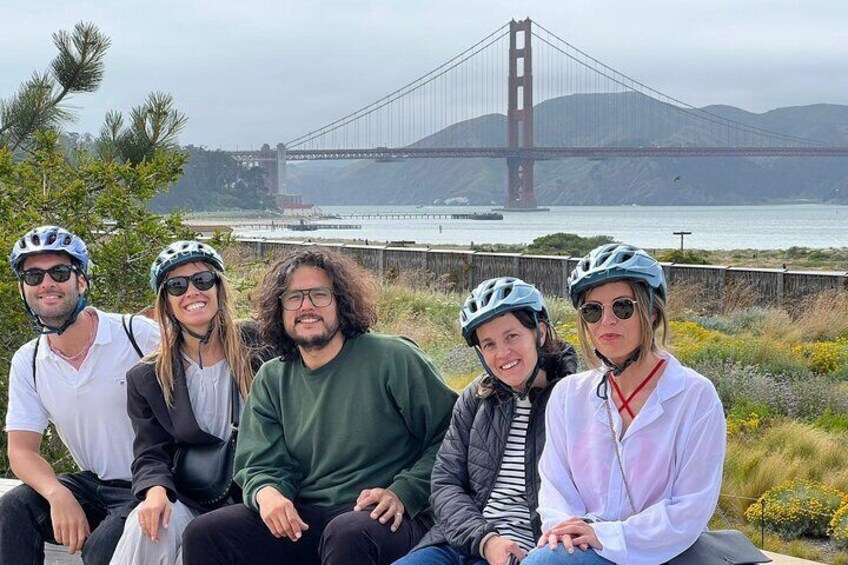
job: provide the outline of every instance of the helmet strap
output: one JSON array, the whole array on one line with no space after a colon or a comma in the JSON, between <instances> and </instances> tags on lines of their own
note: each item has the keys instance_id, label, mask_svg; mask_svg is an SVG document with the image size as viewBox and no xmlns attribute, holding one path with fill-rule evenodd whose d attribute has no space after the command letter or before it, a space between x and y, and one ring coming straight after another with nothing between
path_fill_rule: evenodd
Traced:
<instances>
[{"instance_id":1,"label":"helmet strap","mask_svg":"<svg viewBox=\"0 0 848 565\"><path fill-rule=\"evenodd\" d=\"M618 378L626 369L638 360L642 349L638 346L622 364L616 364L602 354L596 349L594 352L597 357L609 368L614 377Z\"/></svg>"},{"instance_id":2,"label":"helmet strap","mask_svg":"<svg viewBox=\"0 0 848 565\"><path fill-rule=\"evenodd\" d=\"M216 316L210 320L207 330L204 334L200 334L181 324L177 321L175 317L172 317L172 322L179 327L181 331L199 340L198 353L198 362L200 369L203 369L202 350L202 345L207 345L216 326L215 320Z\"/></svg>"},{"instance_id":3,"label":"helmet strap","mask_svg":"<svg viewBox=\"0 0 848 565\"><path fill-rule=\"evenodd\" d=\"M85 293L80 294L76 305L74 309L65 321L59 326L52 326L44 323L38 315L29 305L26 300L23 289L23 282L20 280L19 285L20 294L26 310L33 320L33 328L35 332L41 335L49 335L53 334L60 336L72 325L74 324L78 316L85 308L87 304L87 297Z\"/></svg>"}]
</instances>

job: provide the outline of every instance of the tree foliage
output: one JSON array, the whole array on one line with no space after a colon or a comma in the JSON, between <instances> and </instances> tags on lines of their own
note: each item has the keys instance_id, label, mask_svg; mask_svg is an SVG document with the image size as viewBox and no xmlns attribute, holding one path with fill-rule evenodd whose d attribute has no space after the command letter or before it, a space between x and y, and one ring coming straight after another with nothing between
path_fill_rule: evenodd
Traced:
<instances>
[{"instance_id":1,"label":"tree foliage","mask_svg":"<svg viewBox=\"0 0 848 565\"><path fill-rule=\"evenodd\" d=\"M94 25L79 23L72 31L53 34L59 52L48 73L37 75L22 85L17 94L2 102L0 133L0 250L7 254L16 240L35 225L54 224L68 228L86 241L94 264L90 290L90 302L105 310L126 312L140 309L151 302L152 294L147 288L149 267L158 252L171 240L193 236L178 215L159 217L148 210L149 201L172 185L180 176L187 157L176 146L176 136L185 124L185 118L175 107L168 94L155 93L130 111L126 124L120 112L109 112L100 137L93 142L69 148L61 143L59 130L71 115L60 104L70 94L96 90L103 76L103 55L110 42ZM16 349L33 336L32 325L22 307L17 281L7 263L0 281L0 375L7 375L11 358ZM0 473L7 470L5 435L0 442ZM5 413L7 381L0 378L0 409ZM60 452L54 438L45 445L52 458Z\"/></svg>"},{"instance_id":2,"label":"tree foliage","mask_svg":"<svg viewBox=\"0 0 848 565\"><path fill-rule=\"evenodd\" d=\"M211 151L201 147L188 146L187 150L189 157L184 173L177 183L167 192L156 197L151 204L153 210L165 212L176 209L186 209L194 211L207 211L227 209L263 209L276 208L276 204L266 190L264 173L260 167L250 167L239 162L225 152L219 150Z\"/></svg>"},{"instance_id":3,"label":"tree foliage","mask_svg":"<svg viewBox=\"0 0 848 565\"><path fill-rule=\"evenodd\" d=\"M34 72L32 77L21 85L17 93L8 99L0 100L0 142L14 152L18 148L27 149L36 132L57 129L74 116L63 103L69 95L95 91L101 84L104 72L104 56L111 42L94 24L79 22L71 32L60 31L53 34L53 41L58 51L47 72Z\"/></svg>"},{"instance_id":4,"label":"tree foliage","mask_svg":"<svg viewBox=\"0 0 848 565\"><path fill-rule=\"evenodd\" d=\"M526 252L539 255L564 255L576 257L582 257L598 246L615 242L611 236L601 235L589 237L584 237L574 234L561 232L539 237L534 239L532 243L527 247Z\"/></svg>"}]
</instances>

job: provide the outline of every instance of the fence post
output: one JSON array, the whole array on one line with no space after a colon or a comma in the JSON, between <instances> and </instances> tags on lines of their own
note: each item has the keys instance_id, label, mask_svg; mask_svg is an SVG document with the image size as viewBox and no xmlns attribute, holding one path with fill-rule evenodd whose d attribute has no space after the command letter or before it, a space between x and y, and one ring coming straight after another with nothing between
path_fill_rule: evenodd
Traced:
<instances>
[{"instance_id":1,"label":"fence post","mask_svg":"<svg viewBox=\"0 0 848 565\"><path fill-rule=\"evenodd\" d=\"M783 307L785 300L784 293L785 295L785 286L784 275L788 270L784 268L781 272L778 273L777 282L777 307Z\"/></svg>"},{"instance_id":2,"label":"fence post","mask_svg":"<svg viewBox=\"0 0 848 565\"><path fill-rule=\"evenodd\" d=\"M761 502L761 543L760 548L764 550L765 521L765 513L766 501L763 497L760 502Z\"/></svg>"},{"instance_id":3,"label":"fence post","mask_svg":"<svg viewBox=\"0 0 848 565\"><path fill-rule=\"evenodd\" d=\"M385 246L379 248L378 255L378 269L379 281L383 281L385 277L384 260L384 254Z\"/></svg>"}]
</instances>

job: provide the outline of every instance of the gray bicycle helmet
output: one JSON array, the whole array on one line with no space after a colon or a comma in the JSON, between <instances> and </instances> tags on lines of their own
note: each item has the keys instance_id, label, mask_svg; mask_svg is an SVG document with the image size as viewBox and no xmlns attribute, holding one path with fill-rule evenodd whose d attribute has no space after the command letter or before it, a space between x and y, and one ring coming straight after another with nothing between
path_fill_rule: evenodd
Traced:
<instances>
[{"instance_id":1,"label":"gray bicycle helmet","mask_svg":"<svg viewBox=\"0 0 848 565\"><path fill-rule=\"evenodd\" d=\"M655 293L665 301L667 293L667 286L663 270L657 261L640 248L624 244L606 244L595 249L582 259L571 273L569 279L569 292L572 303L577 308L581 296L591 288L610 282L620 280L636 280L644 283L651 294Z\"/></svg>"},{"instance_id":2,"label":"gray bicycle helmet","mask_svg":"<svg viewBox=\"0 0 848 565\"><path fill-rule=\"evenodd\" d=\"M153 291L157 292L164 279L167 272L183 264L199 261L208 263L219 272L224 272L225 268L220 254L210 245L196 241L186 241L182 240L173 243L165 247L159 254L152 264L149 284Z\"/></svg>"},{"instance_id":3,"label":"gray bicycle helmet","mask_svg":"<svg viewBox=\"0 0 848 565\"><path fill-rule=\"evenodd\" d=\"M477 328L486 322L504 313L517 310L528 309L534 311L539 319L548 319L549 317L542 295L534 286L520 279L512 277L502 277L487 280L477 286L466 300L460 311L460 321L462 335L470 347L474 345L475 340L474 333Z\"/></svg>"},{"instance_id":4,"label":"gray bicycle helmet","mask_svg":"<svg viewBox=\"0 0 848 565\"><path fill-rule=\"evenodd\" d=\"M26 258L32 255L43 253L65 253L71 258L84 275L88 275L89 261L89 256L86 245L83 240L67 230L57 226L47 225L34 228L28 232L15 243L10 255L10 264L17 277L21 277L23 264Z\"/></svg>"}]
</instances>

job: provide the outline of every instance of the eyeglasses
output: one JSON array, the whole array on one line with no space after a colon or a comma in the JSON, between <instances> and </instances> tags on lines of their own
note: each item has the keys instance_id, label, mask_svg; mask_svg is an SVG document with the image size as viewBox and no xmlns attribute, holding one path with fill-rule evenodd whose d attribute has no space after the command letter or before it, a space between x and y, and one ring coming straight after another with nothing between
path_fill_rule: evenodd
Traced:
<instances>
[{"instance_id":1,"label":"eyeglasses","mask_svg":"<svg viewBox=\"0 0 848 565\"><path fill-rule=\"evenodd\" d=\"M329 306L333 298L333 293L331 289L322 287L308 289L287 291L280 296L280 300L283 308L289 311L296 311L301 307L306 296L308 296L312 304L317 308Z\"/></svg>"},{"instance_id":2,"label":"eyeglasses","mask_svg":"<svg viewBox=\"0 0 848 565\"><path fill-rule=\"evenodd\" d=\"M211 289L218 282L218 275L210 271L203 271L187 276L178 276L167 279L162 283L166 292L172 296L181 296L187 292L190 283L194 285L197 290L204 291Z\"/></svg>"},{"instance_id":3,"label":"eyeglasses","mask_svg":"<svg viewBox=\"0 0 848 565\"><path fill-rule=\"evenodd\" d=\"M634 314L637 301L626 297L621 297L614 300L611 305L611 309L616 318L620 320L626 320L631 318ZM592 324L599 322L603 316L605 305L599 302L592 301L584 303L579 309L580 315L585 322Z\"/></svg>"},{"instance_id":4,"label":"eyeglasses","mask_svg":"<svg viewBox=\"0 0 848 565\"><path fill-rule=\"evenodd\" d=\"M45 274L49 274L51 279L59 284L69 280L72 272L78 272L77 266L71 265L63 265L56 265L48 269L34 268L29 269L23 272L21 277L25 284L29 286L39 286L43 281Z\"/></svg>"}]
</instances>

